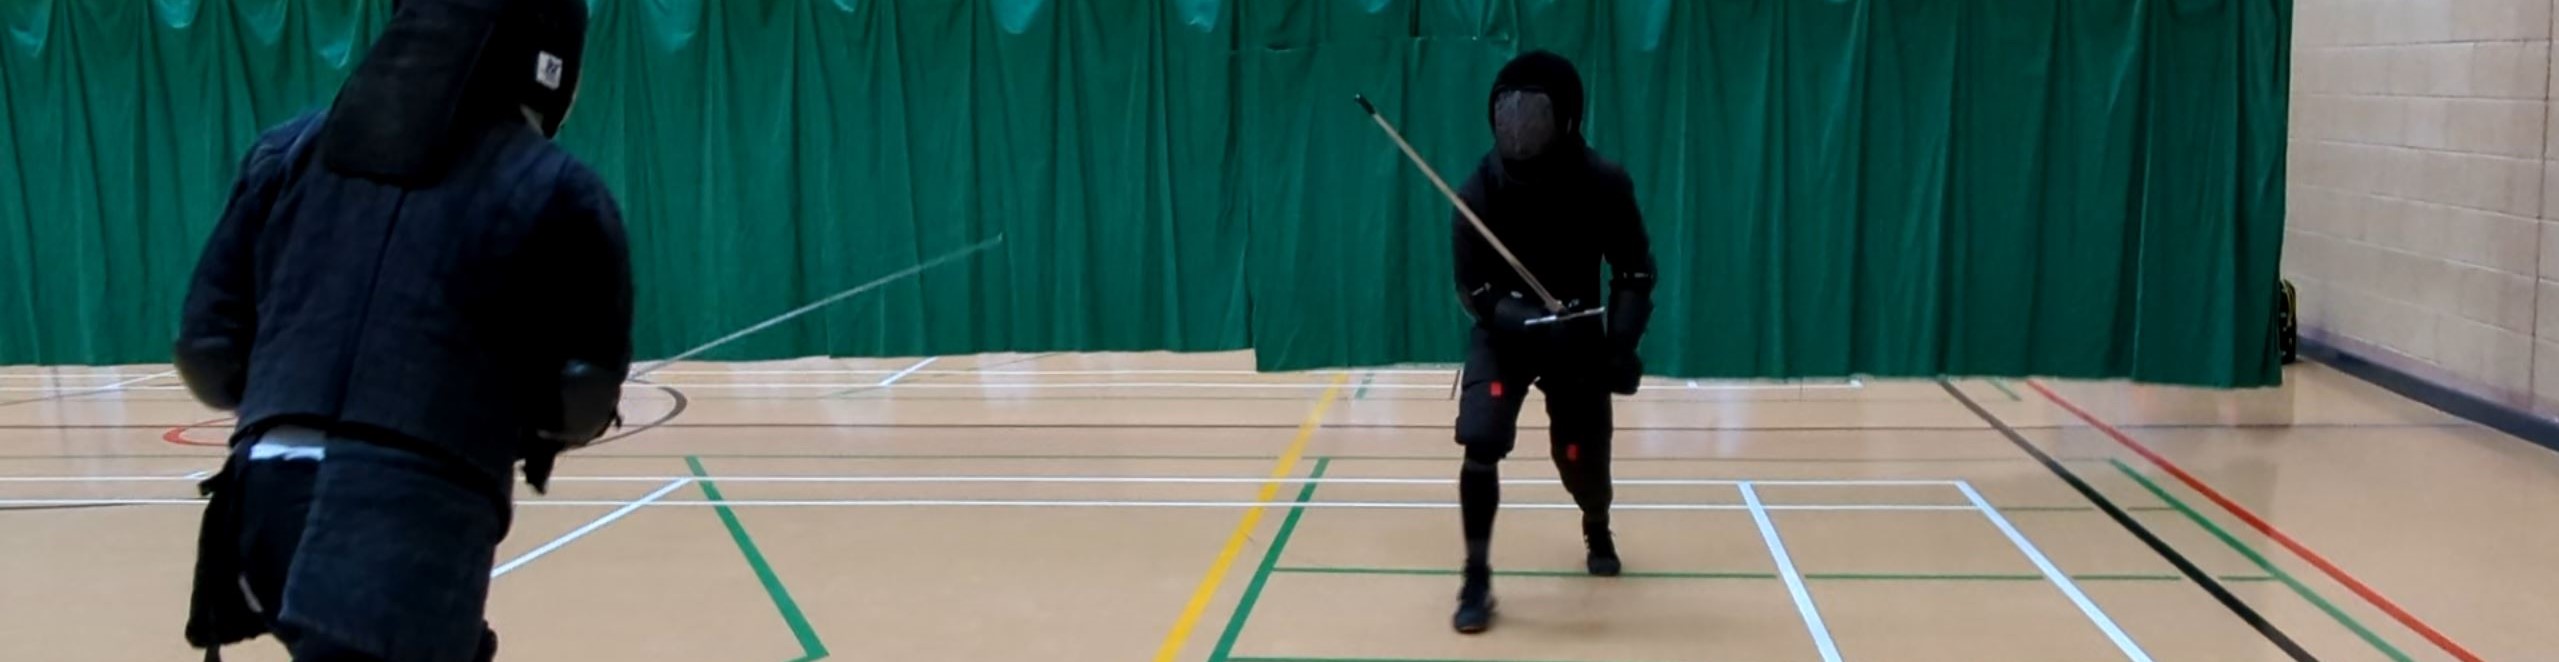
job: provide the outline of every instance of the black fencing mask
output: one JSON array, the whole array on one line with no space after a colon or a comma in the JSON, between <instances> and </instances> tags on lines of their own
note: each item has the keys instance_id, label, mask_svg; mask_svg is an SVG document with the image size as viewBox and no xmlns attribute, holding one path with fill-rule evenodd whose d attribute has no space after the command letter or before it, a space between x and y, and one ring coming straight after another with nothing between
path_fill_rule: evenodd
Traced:
<instances>
[{"instance_id":1,"label":"black fencing mask","mask_svg":"<svg viewBox=\"0 0 2559 662\"><path fill-rule=\"evenodd\" d=\"M474 132L495 122L524 122L524 109L537 114L542 133L555 134L575 95L587 19L585 0L401 0L391 21L339 93L322 131L320 148L325 164L335 172L413 188L436 183Z\"/></svg>"},{"instance_id":2,"label":"black fencing mask","mask_svg":"<svg viewBox=\"0 0 2559 662\"><path fill-rule=\"evenodd\" d=\"M1512 161L1527 161L1541 155L1553 145L1558 133L1556 117L1551 99L1540 90L1507 90L1495 100L1492 118L1496 147L1502 158Z\"/></svg>"},{"instance_id":3,"label":"black fencing mask","mask_svg":"<svg viewBox=\"0 0 2559 662\"><path fill-rule=\"evenodd\" d=\"M1576 70L1567 59L1547 51L1531 51L1511 60L1497 73L1489 100L1488 115L1495 140L1496 153L1502 160L1506 174L1532 179L1538 173L1570 168L1583 148L1582 121L1585 104L1583 84Z\"/></svg>"}]
</instances>

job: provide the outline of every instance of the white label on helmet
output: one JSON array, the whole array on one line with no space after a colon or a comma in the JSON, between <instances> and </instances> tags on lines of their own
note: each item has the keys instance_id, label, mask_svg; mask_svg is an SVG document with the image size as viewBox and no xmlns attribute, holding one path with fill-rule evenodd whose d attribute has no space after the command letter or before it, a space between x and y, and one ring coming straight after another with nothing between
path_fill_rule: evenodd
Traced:
<instances>
[{"instance_id":1,"label":"white label on helmet","mask_svg":"<svg viewBox=\"0 0 2559 662\"><path fill-rule=\"evenodd\" d=\"M536 81L546 88L556 90L560 88L564 73L564 60L548 52L537 52L537 64Z\"/></svg>"}]
</instances>

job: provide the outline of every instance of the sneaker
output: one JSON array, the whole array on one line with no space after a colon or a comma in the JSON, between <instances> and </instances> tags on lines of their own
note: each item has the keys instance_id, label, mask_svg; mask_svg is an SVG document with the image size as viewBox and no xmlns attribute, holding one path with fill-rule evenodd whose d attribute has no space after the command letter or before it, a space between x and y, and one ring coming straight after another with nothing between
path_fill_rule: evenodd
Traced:
<instances>
[{"instance_id":1,"label":"sneaker","mask_svg":"<svg viewBox=\"0 0 2559 662\"><path fill-rule=\"evenodd\" d=\"M1585 536L1588 549L1587 570L1592 576L1609 577L1619 576L1622 571L1622 563L1613 542L1613 537L1604 523L1595 527L1585 526Z\"/></svg>"},{"instance_id":2,"label":"sneaker","mask_svg":"<svg viewBox=\"0 0 2559 662\"><path fill-rule=\"evenodd\" d=\"M1490 590L1490 569L1485 567L1471 567L1466 569L1464 583L1458 598L1458 606L1453 617L1453 628L1461 634L1477 634L1489 629L1495 610L1495 601Z\"/></svg>"}]
</instances>

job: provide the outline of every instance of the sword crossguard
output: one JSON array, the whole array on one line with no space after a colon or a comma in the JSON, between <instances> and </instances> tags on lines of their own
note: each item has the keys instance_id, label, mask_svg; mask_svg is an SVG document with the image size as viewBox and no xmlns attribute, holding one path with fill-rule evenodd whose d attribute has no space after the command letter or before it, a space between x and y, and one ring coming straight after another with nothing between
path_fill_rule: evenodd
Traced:
<instances>
[{"instance_id":1,"label":"sword crossguard","mask_svg":"<svg viewBox=\"0 0 2559 662\"><path fill-rule=\"evenodd\" d=\"M1564 312L1551 315L1544 317L1531 319L1523 322L1523 326L1539 326L1553 324L1600 315L1606 313L1607 307L1600 307L1587 310Z\"/></svg>"}]
</instances>

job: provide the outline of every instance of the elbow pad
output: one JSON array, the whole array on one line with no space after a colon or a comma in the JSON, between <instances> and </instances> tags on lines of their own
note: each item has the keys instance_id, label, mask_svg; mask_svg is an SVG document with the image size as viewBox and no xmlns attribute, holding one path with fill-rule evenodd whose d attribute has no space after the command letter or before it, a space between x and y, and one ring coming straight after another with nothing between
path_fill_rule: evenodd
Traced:
<instances>
[{"instance_id":1,"label":"elbow pad","mask_svg":"<svg viewBox=\"0 0 2559 662\"><path fill-rule=\"evenodd\" d=\"M182 338L173 345L173 360L177 372L193 397L206 406L223 411L237 410L245 395L245 382L248 371L248 349L229 337L208 337Z\"/></svg>"}]
</instances>

